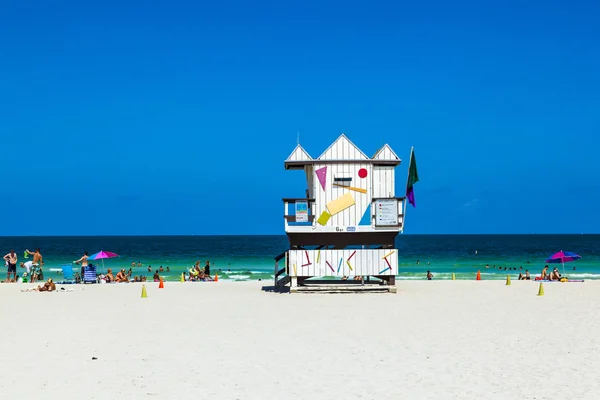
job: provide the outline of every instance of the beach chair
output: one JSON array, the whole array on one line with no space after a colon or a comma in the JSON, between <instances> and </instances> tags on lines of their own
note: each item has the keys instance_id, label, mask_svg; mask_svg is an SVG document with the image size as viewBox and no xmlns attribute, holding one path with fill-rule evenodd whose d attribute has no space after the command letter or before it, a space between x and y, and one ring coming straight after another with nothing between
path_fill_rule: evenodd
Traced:
<instances>
[{"instance_id":1,"label":"beach chair","mask_svg":"<svg viewBox=\"0 0 600 400\"><path fill-rule=\"evenodd\" d=\"M96 268L94 265L90 265L84 268L83 283L97 283Z\"/></svg>"},{"instance_id":2,"label":"beach chair","mask_svg":"<svg viewBox=\"0 0 600 400\"><path fill-rule=\"evenodd\" d=\"M74 274L72 265L63 265L61 267L63 275L63 280L59 283L64 284L70 284L75 283Z\"/></svg>"}]
</instances>

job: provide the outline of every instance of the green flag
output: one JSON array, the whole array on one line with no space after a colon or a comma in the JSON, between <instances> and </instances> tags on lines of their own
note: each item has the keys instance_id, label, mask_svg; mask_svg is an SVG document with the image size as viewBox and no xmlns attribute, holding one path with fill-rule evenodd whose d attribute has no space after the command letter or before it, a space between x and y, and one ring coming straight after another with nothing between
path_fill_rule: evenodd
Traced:
<instances>
[{"instance_id":1,"label":"green flag","mask_svg":"<svg viewBox=\"0 0 600 400\"><path fill-rule=\"evenodd\" d=\"M419 181L415 156L414 153L414 147L411 151L411 155L409 165L409 169L407 185L406 196L410 204L416 207L415 203L415 199L413 185Z\"/></svg>"}]
</instances>

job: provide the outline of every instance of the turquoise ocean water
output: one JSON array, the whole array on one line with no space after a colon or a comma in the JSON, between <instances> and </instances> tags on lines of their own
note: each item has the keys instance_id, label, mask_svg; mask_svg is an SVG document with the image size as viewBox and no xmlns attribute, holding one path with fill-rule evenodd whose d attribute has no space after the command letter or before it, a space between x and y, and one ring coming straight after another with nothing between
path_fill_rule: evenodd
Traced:
<instances>
[{"instance_id":1,"label":"turquoise ocean water","mask_svg":"<svg viewBox=\"0 0 600 400\"><path fill-rule=\"evenodd\" d=\"M141 262L144 266L133 268L133 275L145 275L149 279L160 266L169 267L172 271L162 273L166 280L179 280L182 271L186 271L198 260L204 265L206 260L211 260L211 275L218 271L220 279L239 280L269 280L273 278L274 258L288 248L287 236L191 236L59 237L0 237L0 251L4 255L12 248L19 254L19 262L24 261L23 253L26 248L33 250L38 246L44 256L46 277L60 278L60 267L77 259L86 251L92 254L104 249L119 254L120 258L105 260L105 268L111 267L115 271L121 268L129 269L132 262ZM398 279L425 279L426 270L431 270L435 279L450 279L454 272L457 279L475 279L477 270L481 271L482 279L505 279L508 273L514 279L519 275L519 266L529 270L532 276L539 274L547 257L560 250L571 251L581 255L583 259L564 265L570 279L600 279L600 235L399 235L396 244L399 251L400 272ZM493 269L497 267L517 267L516 271ZM102 262L95 263L102 268ZM147 271L149 265L153 273Z\"/></svg>"}]
</instances>

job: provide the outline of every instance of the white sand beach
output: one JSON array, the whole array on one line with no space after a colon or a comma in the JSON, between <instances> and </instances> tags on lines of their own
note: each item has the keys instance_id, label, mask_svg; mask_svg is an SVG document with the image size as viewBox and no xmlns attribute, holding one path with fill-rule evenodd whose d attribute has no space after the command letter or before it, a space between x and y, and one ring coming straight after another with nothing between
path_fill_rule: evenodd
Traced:
<instances>
[{"instance_id":1,"label":"white sand beach","mask_svg":"<svg viewBox=\"0 0 600 400\"><path fill-rule=\"evenodd\" d=\"M600 386L597 374L600 369L600 319L597 314L600 302L600 282L570 283L545 283L545 296L537 297L538 283L514 281L510 287L499 281L399 281L399 294L280 294L260 290L267 282L222 282L214 283L168 283L160 290L157 283L146 283L149 298L141 299L141 284L101 285L64 285L74 292L54 293L20 292L21 288L33 285L0 284L2 332L0 374L0 396L7 399L282 399L600 399Z\"/></svg>"}]
</instances>

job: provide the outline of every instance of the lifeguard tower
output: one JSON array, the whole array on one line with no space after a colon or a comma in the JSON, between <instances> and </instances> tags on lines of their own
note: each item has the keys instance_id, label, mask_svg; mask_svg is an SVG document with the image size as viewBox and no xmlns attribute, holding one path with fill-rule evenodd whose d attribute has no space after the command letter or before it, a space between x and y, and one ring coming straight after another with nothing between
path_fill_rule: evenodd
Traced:
<instances>
[{"instance_id":1,"label":"lifeguard tower","mask_svg":"<svg viewBox=\"0 0 600 400\"><path fill-rule=\"evenodd\" d=\"M324 290L328 291L349 290L382 290L396 293L395 277L398 272L398 252L395 248L395 239L404 227L404 197L397 197L395 191L395 169L402 161L386 143L370 159L342 133L318 158L314 159L298 144L284 164L286 170L302 170L306 173L307 187L305 197L283 198L285 229L291 248L275 258L275 287L281 289L289 286L290 292Z\"/></svg>"}]
</instances>

